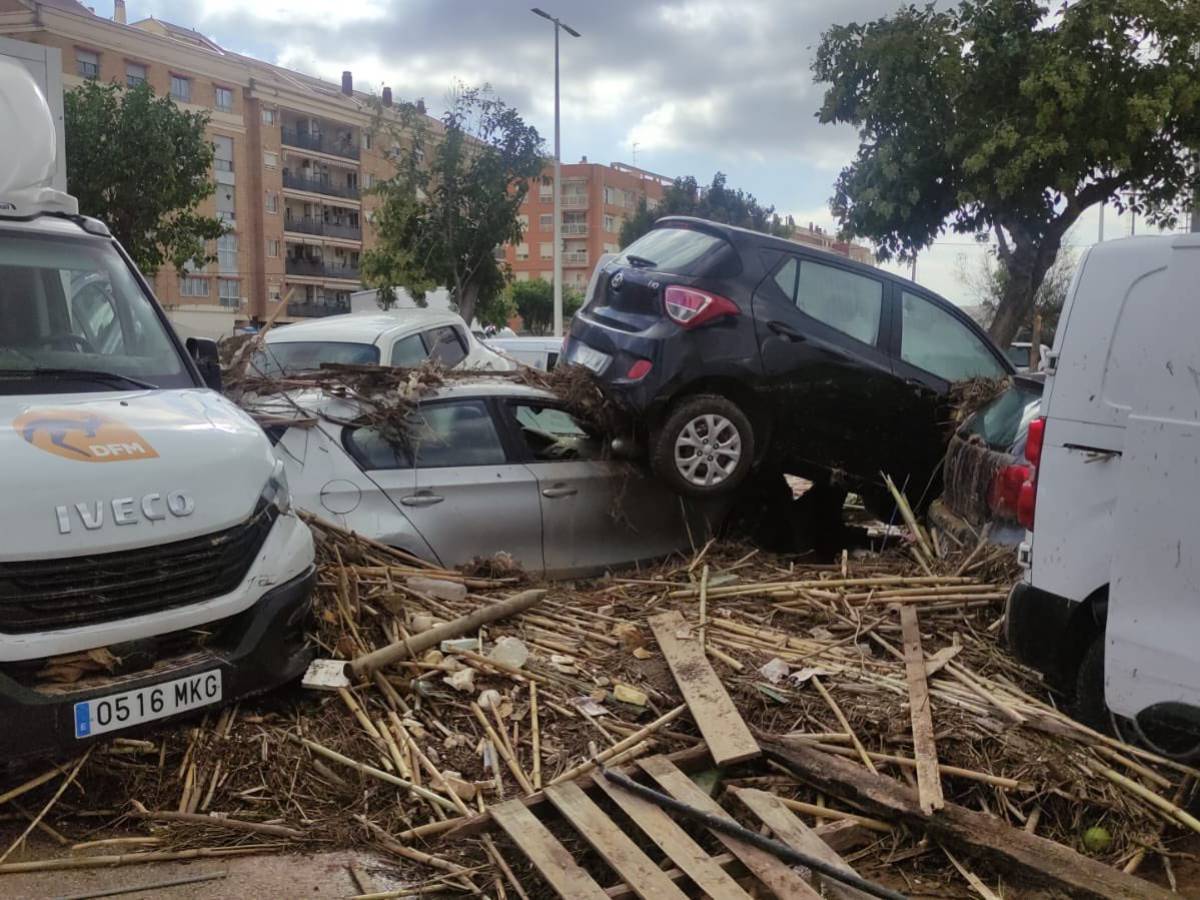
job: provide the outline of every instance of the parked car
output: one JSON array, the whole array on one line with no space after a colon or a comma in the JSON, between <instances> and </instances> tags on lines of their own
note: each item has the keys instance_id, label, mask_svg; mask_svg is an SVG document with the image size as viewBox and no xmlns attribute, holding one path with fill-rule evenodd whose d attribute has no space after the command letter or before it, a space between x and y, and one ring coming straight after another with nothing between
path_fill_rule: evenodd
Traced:
<instances>
[{"instance_id":1,"label":"parked car","mask_svg":"<svg viewBox=\"0 0 1200 900\"><path fill-rule=\"evenodd\" d=\"M733 491L756 465L816 479L835 477L881 507L886 494L878 488L880 470L917 488L934 477L944 449L943 408L951 381L972 377L1012 374L1013 366L974 321L948 301L899 276L785 239L693 218L667 217L603 268L582 310L575 316L564 353L568 362L590 367L645 423L643 436L653 468L677 492L701 497Z\"/></svg>"},{"instance_id":2,"label":"parked car","mask_svg":"<svg viewBox=\"0 0 1200 900\"><path fill-rule=\"evenodd\" d=\"M630 463L612 458L604 441L581 427L550 393L498 379L479 379L443 387L423 401L415 418L410 450L388 440L377 427L337 424L357 419L354 404L311 391L261 403L281 414L298 408L319 413L316 426L274 429L278 456L284 461L297 505L344 527L446 566L457 566L504 550L529 573L554 577L579 576L688 548L707 534L704 515L694 504L689 505Z\"/></svg>"},{"instance_id":3,"label":"parked car","mask_svg":"<svg viewBox=\"0 0 1200 900\"><path fill-rule=\"evenodd\" d=\"M343 314L276 327L266 333L264 348L255 356L254 365L265 374L311 371L326 363L367 364L415 368L431 358L448 368L481 369L508 372L517 366L488 348L472 335L461 318L454 313L420 309Z\"/></svg>"},{"instance_id":4,"label":"parked car","mask_svg":"<svg viewBox=\"0 0 1200 900\"><path fill-rule=\"evenodd\" d=\"M561 338L525 336L526 337L495 337L486 339L486 345L499 353L520 363L546 371L552 370L557 363L563 342Z\"/></svg>"},{"instance_id":5,"label":"parked car","mask_svg":"<svg viewBox=\"0 0 1200 900\"><path fill-rule=\"evenodd\" d=\"M1012 342L1005 353L1017 372L1025 374L1030 373L1031 366L1032 342ZM1039 344L1039 363L1036 371L1044 373L1046 357L1051 348L1044 344Z\"/></svg>"},{"instance_id":6,"label":"parked car","mask_svg":"<svg viewBox=\"0 0 1200 900\"><path fill-rule=\"evenodd\" d=\"M980 532L986 525L990 543L1016 547L1025 536L1025 528L1018 523L1017 508L1021 486L1030 474L1024 453L1029 426L1039 415L1043 385L1039 379L1018 375L1013 378L1007 389L967 418L950 439L943 467L943 490L941 498L932 504L929 516L950 532Z\"/></svg>"},{"instance_id":7,"label":"parked car","mask_svg":"<svg viewBox=\"0 0 1200 900\"><path fill-rule=\"evenodd\" d=\"M1200 280L1200 234L1130 238L1095 245L1083 256L1069 292L1049 359L1041 416L1030 425L1026 453L1030 468L1019 493L1018 514L1028 534L1018 553L1025 572L1007 600L1007 638L1018 657L1041 672L1067 695L1077 716L1094 727L1112 729L1126 739L1181 758L1200 758L1200 545L1195 526L1200 483L1200 357L1196 337L1200 321L1195 289Z\"/></svg>"}]
</instances>

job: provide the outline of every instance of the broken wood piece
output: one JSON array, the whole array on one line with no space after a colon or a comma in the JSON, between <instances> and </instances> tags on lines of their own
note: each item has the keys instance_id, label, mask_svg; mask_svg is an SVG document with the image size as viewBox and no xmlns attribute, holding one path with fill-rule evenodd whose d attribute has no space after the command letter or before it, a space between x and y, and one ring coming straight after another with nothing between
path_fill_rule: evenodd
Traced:
<instances>
[{"instance_id":1,"label":"broken wood piece","mask_svg":"<svg viewBox=\"0 0 1200 900\"><path fill-rule=\"evenodd\" d=\"M909 695L914 754L920 806L928 814L942 808L944 804L926 674L926 666L922 647L917 610L909 604L899 608L905 664Z\"/></svg>"},{"instance_id":2,"label":"broken wood piece","mask_svg":"<svg viewBox=\"0 0 1200 900\"><path fill-rule=\"evenodd\" d=\"M572 826L630 886L642 900L653 900L660 897L672 900L686 900L685 895L672 882L602 810L573 781L547 787L546 796Z\"/></svg>"},{"instance_id":3,"label":"broken wood piece","mask_svg":"<svg viewBox=\"0 0 1200 900\"><path fill-rule=\"evenodd\" d=\"M572 855L529 810L520 800L512 800L489 807L491 816L560 896L569 900L608 900L608 896L592 878L576 863Z\"/></svg>"},{"instance_id":4,"label":"broken wood piece","mask_svg":"<svg viewBox=\"0 0 1200 900\"><path fill-rule=\"evenodd\" d=\"M537 604L548 592L544 589L525 590L505 600L483 606L471 613L418 634L395 642L385 647L357 658L346 664L347 677L357 677L369 674L375 670L393 663L419 654L443 641L476 631L483 625L521 612Z\"/></svg>"},{"instance_id":5,"label":"broken wood piece","mask_svg":"<svg viewBox=\"0 0 1200 900\"><path fill-rule=\"evenodd\" d=\"M533 794L535 790L512 751L506 738L497 733L477 703L472 701L471 710L476 719L483 727L487 736L498 753L503 759L524 793L528 795Z\"/></svg>"},{"instance_id":6,"label":"broken wood piece","mask_svg":"<svg viewBox=\"0 0 1200 900\"><path fill-rule=\"evenodd\" d=\"M809 815L819 819L826 819L838 822L849 822L874 832L886 834L894 831L894 826L884 821L841 810L784 797L780 797L779 801L791 810Z\"/></svg>"},{"instance_id":7,"label":"broken wood piece","mask_svg":"<svg viewBox=\"0 0 1200 900\"><path fill-rule=\"evenodd\" d=\"M594 758L572 768L553 779L549 784L555 784L574 779L586 774L599 764L611 761L623 753L637 746L653 733L676 719L688 708L686 704L682 704L598 754Z\"/></svg>"},{"instance_id":8,"label":"broken wood piece","mask_svg":"<svg viewBox=\"0 0 1200 900\"><path fill-rule=\"evenodd\" d=\"M925 559L933 559L935 555L924 534L907 499L896 486L890 476L883 474L885 484L892 495L903 520L914 536L916 544L924 554Z\"/></svg>"},{"instance_id":9,"label":"broken wood piece","mask_svg":"<svg viewBox=\"0 0 1200 900\"><path fill-rule=\"evenodd\" d=\"M687 624L680 613L673 611L650 617L649 624L696 724L708 745L711 756L718 765L726 765L757 757L760 749L708 659L700 642L685 631Z\"/></svg>"},{"instance_id":10,"label":"broken wood piece","mask_svg":"<svg viewBox=\"0 0 1200 900\"><path fill-rule=\"evenodd\" d=\"M818 676L814 674L811 678L812 683L836 717L844 732L850 736L851 742L866 767L873 773L877 771L869 755L850 724L843 712L824 686Z\"/></svg>"},{"instance_id":11,"label":"broken wood piece","mask_svg":"<svg viewBox=\"0 0 1200 900\"><path fill-rule=\"evenodd\" d=\"M594 772L592 777L594 782L642 831L677 866L713 900L749 900L749 896L713 857L709 856L665 811L634 793L621 789L598 772Z\"/></svg>"},{"instance_id":12,"label":"broken wood piece","mask_svg":"<svg viewBox=\"0 0 1200 900\"><path fill-rule=\"evenodd\" d=\"M766 745L763 750L769 757L821 791L847 800L873 814L923 830L942 844L967 851L976 859L990 861L995 867L1062 890L1072 897L1087 897L1099 900L1165 900L1173 896L1155 885L1119 871L1053 841L1031 835L992 815L973 811L949 802L942 809L927 817L920 808L916 791L890 778L872 774L846 760L808 748Z\"/></svg>"},{"instance_id":13,"label":"broken wood piece","mask_svg":"<svg viewBox=\"0 0 1200 900\"><path fill-rule=\"evenodd\" d=\"M179 822L243 832L256 833L300 841L306 837L305 832L282 825L255 822L219 816L150 810L134 799L131 803L134 817L155 821Z\"/></svg>"},{"instance_id":14,"label":"broken wood piece","mask_svg":"<svg viewBox=\"0 0 1200 900\"><path fill-rule=\"evenodd\" d=\"M984 900L1003 900L998 895L987 887L978 876L968 869L946 848L942 847L943 852L959 873Z\"/></svg>"}]
</instances>

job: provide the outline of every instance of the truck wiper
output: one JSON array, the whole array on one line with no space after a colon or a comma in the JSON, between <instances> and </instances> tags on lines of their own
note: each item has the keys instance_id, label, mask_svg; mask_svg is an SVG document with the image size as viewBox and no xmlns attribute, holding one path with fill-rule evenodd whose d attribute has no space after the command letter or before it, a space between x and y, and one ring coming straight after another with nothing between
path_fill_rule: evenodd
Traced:
<instances>
[{"instance_id":1,"label":"truck wiper","mask_svg":"<svg viewBox=\"0 0 1200 900\"><path fill-rule=\"evenodd\" d=\"M654 261L637 255L627 254L624 259L630 264L637 268L653 268L658 264Z\"/></svg>"},{"instance_id":2,"label":"truck wiper","mask_svg":"<svg viewBox=\"0 0 1200 900\"><path fill-rule=\"evenodd\" d=\"M97 370L51 367L34 367L36 368L12 369L0 368L0 377L10 378L46 377L70 380L88 381L113 384L127 384L138 388L154 390L158 389L158 385L119 373Z\"/></svg>"}]
</instances>

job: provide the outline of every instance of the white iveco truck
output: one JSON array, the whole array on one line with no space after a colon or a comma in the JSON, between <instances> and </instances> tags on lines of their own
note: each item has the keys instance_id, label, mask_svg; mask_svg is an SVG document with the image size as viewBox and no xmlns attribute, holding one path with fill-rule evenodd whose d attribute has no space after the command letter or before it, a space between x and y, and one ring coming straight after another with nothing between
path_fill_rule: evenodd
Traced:
<instances>
[{"instance_id":1,"label":"white iveco truck","mask_svg":"<svg viewBox=\"0 0 1200 900\"><path fill-rule=\"evenodd\" d=\"M312 534L290 509L288 487L266 436L252 420L214 390L221 380L213 342L180 343L137 269L101 222L79 215L76 200L55 187L63 149L56 138L54 117L27 61L0 48L0 134L20 137L0 141L0 760L68 749L103 735L263 691L301 674L312 655L304 637L314 572ZM71 665L78 680L47 678Z\"/></svg>"}]
</instances>

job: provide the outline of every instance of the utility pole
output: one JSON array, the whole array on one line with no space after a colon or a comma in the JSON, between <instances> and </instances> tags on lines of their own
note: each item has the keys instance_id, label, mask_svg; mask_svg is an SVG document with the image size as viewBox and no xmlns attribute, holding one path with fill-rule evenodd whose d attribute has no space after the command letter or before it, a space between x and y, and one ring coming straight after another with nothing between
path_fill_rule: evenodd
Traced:
<instances>
[{"instance_id":1,"label":"utility pole","mask_svg":"<svg viewBox=\"0 0 1200 900\"><path fill-rule=\"evenodd\" d=\"M1099 214L1098 243L1103 242L1104 238L1105 212L1106 203L1102 202L1100 207Z\"/></svg>"},{"instance_id":2,"label":"utility pole","mask_svg":"<svg viewBox=\"0 0 1200 900\"><path fill-rule=\"evenodd\" d=\"M580 37L580 33L539 8L532 8L534 14L551 21L554 25L554 121L553 230L553 336L561 338L563 331L562 239L561 178L560 111L559 43L560 28L575 37Z\"/></svg>"}]
</instances>

